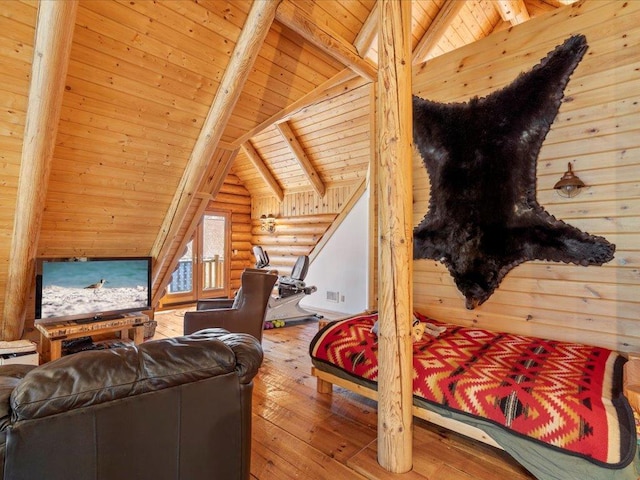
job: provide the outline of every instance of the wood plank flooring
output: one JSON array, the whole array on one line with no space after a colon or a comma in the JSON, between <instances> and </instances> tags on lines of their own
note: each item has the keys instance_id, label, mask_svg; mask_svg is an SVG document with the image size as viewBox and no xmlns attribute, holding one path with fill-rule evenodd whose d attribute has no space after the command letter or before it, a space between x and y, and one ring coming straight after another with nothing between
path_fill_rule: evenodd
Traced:
<instances>
[{"instance_id":1,"label":"wood plank flooring","mask_svg":"<svg viewBox=\"0 0 640 480\"><path fill-rule=\"evenodd\" d=\"M376 432L377 418L375 402L335 386L333 394L320 394L316 392L316 380L310 374L311 364L307 348L318 327L316 322L308 322L295 326L264 331L263 344L265 359L260 371L254 382L251 478L257 480L278 480L293 479L316 480L368 479L447 480L493 480L500 478L515 480L530 480L534 478L504 452L417 419L414 425L414 469L406 474L390 474L378 465L376 459ZM154 339L182 335L182 311L155 314L158 323Z\"/></svg>"}]
</instances>

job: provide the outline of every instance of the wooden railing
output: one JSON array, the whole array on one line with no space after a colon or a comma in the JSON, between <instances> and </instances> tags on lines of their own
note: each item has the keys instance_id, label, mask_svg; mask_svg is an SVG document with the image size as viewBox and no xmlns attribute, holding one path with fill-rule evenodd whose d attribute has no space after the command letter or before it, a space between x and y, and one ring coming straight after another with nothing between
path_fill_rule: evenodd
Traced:
<instances>
[{"instance_id":1,"label":"wooden railing","mask_svg":"<svg viewBox=\"0 0 640 480\"><path fill-rule=\"evenodd\" d=\"M224 259L217 255L210 258L203 259L203 290L221 288L224 286ZM192 260L181 260L173 273L171 282L168 288L168 293L182 293L192 291L193 287L193 264Z\"/></svg>"},{"instance_id":2,"label":"wooden railing","mask_svg":"<svg viewBox=\"0 0 640 480\"><path fill-rule=\"evenodd\" d=\"M223 288L224 284L224 260L218 255L214 255L214 258L203 259L203 290L212 289Z\"/></svg>"}]
</instances>

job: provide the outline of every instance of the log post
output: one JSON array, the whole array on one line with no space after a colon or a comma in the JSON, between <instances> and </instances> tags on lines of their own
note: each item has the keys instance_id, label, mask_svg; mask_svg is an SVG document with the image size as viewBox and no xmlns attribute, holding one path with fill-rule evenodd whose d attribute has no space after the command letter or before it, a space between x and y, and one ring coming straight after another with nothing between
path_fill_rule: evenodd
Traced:
<instances>
[{"instance_id":1,"label":"log post","mask_svg":"<svg viewBox=\"0 0 640 480\"><path fill-rule=\"evenodd\" d=\"M411 339L412 303L412 163L411 36L410 32L411 2L400 0L381 0L379 4L379 63L377 87L377 133L379 165L378 171L379 219L379 268L378 287L380 299L379 312L378 435L378 463L390 472L403 473L412 469L412 344Z\"/></svg>"},{"instance_id":2,"label":"log post","mask_svg":"<svg viewBox=\"0 0 640 480\"><path fill-rule=\"evenodd\" d=\"M38 12L32 69L23 144L10 257L0 339L5 340L15 340L21 337L24 326L28 296L32 285L35 259L45 202L51 163L53 156L71 48L78 1L50 1L40 1Z\"/></svg>"}]
</instances>

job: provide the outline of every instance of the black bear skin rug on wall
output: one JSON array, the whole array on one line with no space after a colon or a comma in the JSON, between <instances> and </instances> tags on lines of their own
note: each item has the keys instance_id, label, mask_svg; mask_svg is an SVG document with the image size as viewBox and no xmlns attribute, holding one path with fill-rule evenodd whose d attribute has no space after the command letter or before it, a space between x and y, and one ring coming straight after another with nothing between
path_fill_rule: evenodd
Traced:
<instances>
[{"instance_id":1,"label":"black bear skin rug on wall","mask_svg":"<svg viewBox=\"0 0 640 480\"><path fill-rule=\"evenodd\" d=\"M536 166L540 148L557 114L570 76L586 52L588 46L584 36L575 34L551 52L528 72L522 74L510 85L483 98L474 98L466 103L441 104L413 96L413 133L416 146L424 162L431 184L429 209L423 220L414 230L414 259L432 259L442 261L450 272L458 288L466 298L466 308L472 309L486 301L511 269L525 261L542 260L588 265L600 265L612 259L616 247L603 238L587 234L547 213L536 200Z\"/></svg>"}]
</instances>

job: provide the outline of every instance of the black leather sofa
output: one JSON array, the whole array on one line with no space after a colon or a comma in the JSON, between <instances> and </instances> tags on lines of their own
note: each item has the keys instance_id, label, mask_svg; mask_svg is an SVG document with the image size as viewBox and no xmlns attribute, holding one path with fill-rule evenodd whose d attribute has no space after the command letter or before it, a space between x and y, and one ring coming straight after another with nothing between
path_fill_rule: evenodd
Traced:
<instances>
[{"instance_id":1,"label":"black leather sofa","mask_svg":"<svg viewBox=\"0 0 640 480\"><path fill-rule=\"evenodd\" d=\"M0 478L6 480L131 480L198 479L243 480L250 478L251 414L252 381L264 357L259 342L249 334L230 333L222 329L207 329L187 336L147 342L142 345L77 353L40 366L10 365L0 367Z\"/></svg>"}]
</instances>

